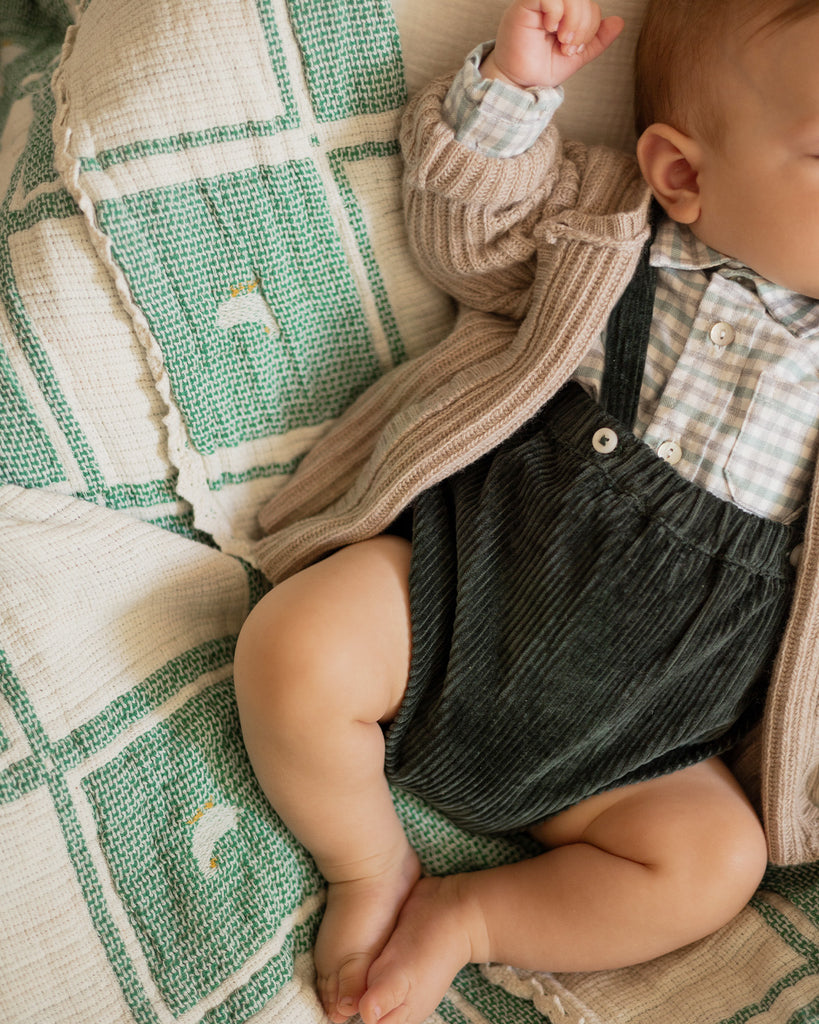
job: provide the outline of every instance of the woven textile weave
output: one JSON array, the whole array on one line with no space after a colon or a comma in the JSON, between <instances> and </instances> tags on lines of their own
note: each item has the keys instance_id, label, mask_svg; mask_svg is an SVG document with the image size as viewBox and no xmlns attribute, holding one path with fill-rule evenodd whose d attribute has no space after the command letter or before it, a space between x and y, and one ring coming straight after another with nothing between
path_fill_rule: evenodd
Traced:
<instances>
[{"instance_id":1,"label":"woven textile weave","mask_svg":"<svg viewBox=\"0 0 819 1024\"><path fill-rule=\"evenodd\" d=\"M322 1024L309 953L323 905L323 883L311 861L273 814L252 777L238 730L232 692L231 653L243 619L267 585L245 559L259 535L256 513L354 396L389 368L430 348L452 325L453 309L408 257L401 217L398 121L408 93L488 36L505 1L367 0L5 0L0 11L0 613L0 935L0 1022L15 1024ZM718 1024L786 1024L819 1016L819 870L772 869L751 906L723 933L644 968L590 976L532 976L497 965L467 968L456 980L436 1018L453 1024ZM524 844L468 836L413 798L395 791L400 814L430 873L502 863L531 851ZM628 42L566 103L566 116L600 140L626 139ZM618 8L634 20L642 0L624 0Z\"/></svg>"}]
</instances>

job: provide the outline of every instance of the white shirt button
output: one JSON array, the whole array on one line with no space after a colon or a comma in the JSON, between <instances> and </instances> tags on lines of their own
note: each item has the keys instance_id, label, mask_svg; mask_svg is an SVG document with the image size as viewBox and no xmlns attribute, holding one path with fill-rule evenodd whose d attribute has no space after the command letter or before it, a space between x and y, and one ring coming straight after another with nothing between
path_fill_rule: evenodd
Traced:
<instances>
[{"instance_id":1,"label":"white shirt button","mask_svg":"<svg viewBox=\"0 0 819 1024\"><path fill-rule=\"evenodd\" d=\"M733 327L729 324L725 322L717 322L710 328L710 337L713 343L720 347L727 347L735 340L736 333Z\"/></svg>"},{"instance_id":2,"label":"white shirt button","mask_svg":"<svg viewBox=\"0 0 819 1024\"><path fill-rule=\"evenodd\" d=\"M619 443L619 439L615 431L609 428L601 428L594 433L592 440L592 444L595 451L606 454L615 450Z\"/></svg>"},{"instance_id":3,"label":"white shirt button","mask_svg":"<svg viewBox=\"0 0 819 1024\"><path fill-rule=\"evenodd\" d=\"M672 466L677 464L681 460L683 452L681 447L676 441L668 440L660 444L658 448L658 455Z\"/></svg>"},{"instance_id":4,"label":"white shirt button","mask_svg":"<svg viewBox=\"0 0 819 1024\"><path fill-rule=\"evenodd\" d=\"M803 551L803 544L799 542L790 553L789 558L790 563L794 568L798 568L801 562Z\"/></svg>"}]
</instances>

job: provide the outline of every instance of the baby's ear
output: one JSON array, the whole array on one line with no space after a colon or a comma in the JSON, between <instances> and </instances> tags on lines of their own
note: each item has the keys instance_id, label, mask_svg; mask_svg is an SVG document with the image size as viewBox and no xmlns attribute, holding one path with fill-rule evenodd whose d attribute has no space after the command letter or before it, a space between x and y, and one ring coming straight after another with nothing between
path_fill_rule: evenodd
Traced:
<instances>
[{"instance_id":1,"label":"baby's ear","mask_svg":"<svg viewBox=\"0 0 819 1024\"><path fill-rule=\"evenodd\" d=\"M699 144L690 137L666 124L656 123L648 127L639 138L637 145L637 157L643 175L657 200L671 218L679 223L692 224L698 220L701 212L700 193L698 177L702 154Z\"/></svg>"}]
</instances>

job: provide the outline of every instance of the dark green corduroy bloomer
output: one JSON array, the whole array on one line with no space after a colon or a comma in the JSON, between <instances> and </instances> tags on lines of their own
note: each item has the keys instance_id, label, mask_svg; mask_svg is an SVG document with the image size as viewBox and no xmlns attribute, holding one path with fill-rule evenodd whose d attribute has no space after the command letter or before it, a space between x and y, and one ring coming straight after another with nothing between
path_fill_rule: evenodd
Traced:
<instances>
[{"instance_id":1,"label":"dark green corduroy bloomer","mask_svg":"<svg viewBox=\"0 0 819 1024\"><path fill-rule=\"evenodd\" d=\"M484 458L423 494L413 506L411 579L412 661L406 698L387 734L386 772L391 781L419 795L464 828L485 834L527 828L595 793L676 770L722 752L735 743L760 717L769 673L789 609L794 575L788 556L796 541L793 528L754 516L688 482L631 433L653 306L653 275L646 258L608 325L604 409L571 383L521 430Z\"/></svg>"}]
</instances>

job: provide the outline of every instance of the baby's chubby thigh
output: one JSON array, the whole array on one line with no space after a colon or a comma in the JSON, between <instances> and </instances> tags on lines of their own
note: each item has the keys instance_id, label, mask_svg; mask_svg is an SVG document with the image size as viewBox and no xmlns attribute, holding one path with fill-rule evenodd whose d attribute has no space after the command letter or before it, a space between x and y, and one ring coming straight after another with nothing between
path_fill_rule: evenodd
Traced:
<instances>
[{"instance_id":1,"label":"baby's chubby thigh","mask_svg":"<svg viewBox=\"0 0 819 1024\"><path fill-rule=\"evenodd\" d=\"M383 536L344 548L274 587L252 610L239 635L234 662L234 680L243 740L257 778L273 807L313 855L326 878L333 878L341 862L349 864L368 855L367 847L388 833L398 841L398 828L384 775L384 737L380 723L392 719L406 689L410 652L408 577L411 545L399 537ZM342 827L351 820L360 823L355 834Z\"/></svg>"},{"instance_id":2,"label":"baby's chubby thigh","mask_svg":"<svg viewBox=\"0 0 819 1024\"><path fill-rule=\"evenodd\" d=\"M366 722L388 721L395 715L406 689L410 654L409 579L410 544L397 536L381 536L345 547L274 587L251 612L240 633L236 657L237 688L240 704L248 709L247 727L253 729L253 712L260 713L271 727L279 716L304 719L306 725L338 716Z\"/></svg>"},{"instance_id":3,"label":"baby's chubby thigh","mask_svg":"<svg viewBox=\"0 0 819 1024\"><path fill-rule=\"evenodd\" d=\"M709 933L731 920L747 903L759 885L767 865L767 846L761 822L741 787L721 759L711 758L667 775L597 794L531 828L532 835L549 849L586 843L613 855L650 867L658 880L664 880L665 911L676 918L675 927Z\"/></svg>"}]
</instances>

